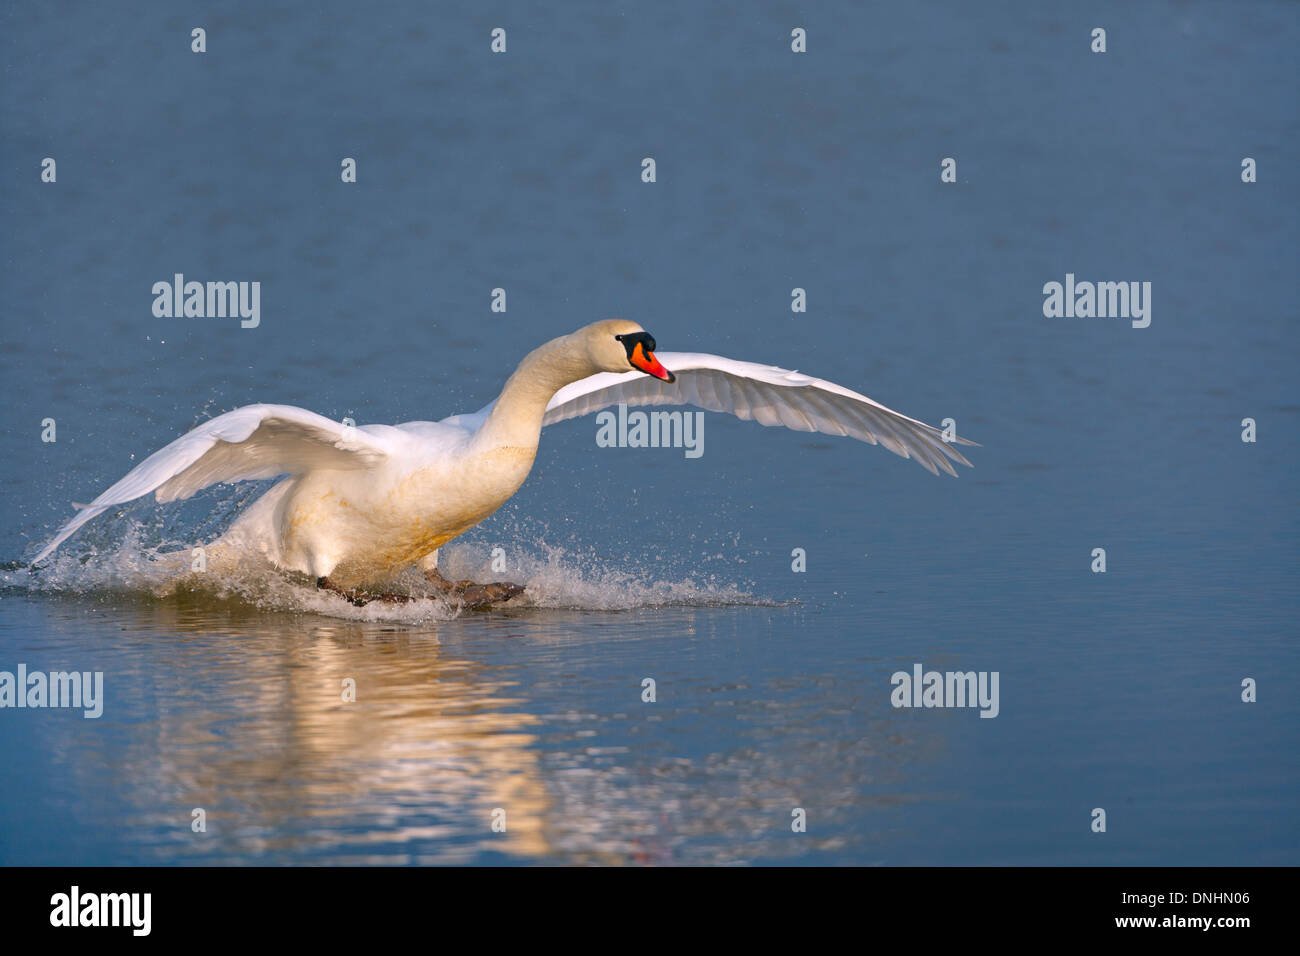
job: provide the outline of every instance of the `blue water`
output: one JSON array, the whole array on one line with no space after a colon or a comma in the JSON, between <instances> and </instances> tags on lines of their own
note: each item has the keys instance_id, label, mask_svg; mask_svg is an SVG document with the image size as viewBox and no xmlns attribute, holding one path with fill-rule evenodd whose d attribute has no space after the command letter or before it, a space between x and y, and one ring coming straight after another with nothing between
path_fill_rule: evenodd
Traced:
<instances>
[{"instance_id":1,"label":"blue water","mask_svg":"<svg viewBox=\"0 0 1300 956\"><path fill-rule=\"evenodd\" d=\"M11 5L0 15L0 280L2 315L0 669L104 671L104 714L0 708L0 863L1296 864L1300 859L1297 673L1297 84L1300 7L1293 3L995 4L540 4L363 6L333 3L130 13L105 4ZM82 529L56 571L33 576L23 564L66 518L152 451L215 413L256 401L298 404L337 419L390 423L478 409L536 344L608 315L639 320L667 351L714 352L817 374L979 441L959 479L935 477L879 448L706 414L705 451L597 448L593 418L547 428L532 478L505 508L448 549L446 560L474 573L499 546L530 597L521 607L487 614L352 612L285 583L207 593L170 593L140 582L140 550L219 530L248 489L214 489L181 506L143 502ZM891 707L891 675L913 667L999 672L1000 713ZM180 272L195 280L261 281L261 321L154 318L151 286ZM1152 282L1152 323L1044 317L1042 286L1078 279ZM357 159L358 183L340 183L341 158ZM808 53L790 52L792 27L807 28ZM958 160L957 184L939 182L942 158ZM1089 52L1094 26L1107 28L1108 53ZM192 27L207 28L207 53L190 52ZM1244 156L1257 160L1258 183L1240 182ZM790 311L792 288L807 289L808 312ZM494 287L507 289L508 312L489 311ZM507 53L488 49L495 26L507 29ZM45 156L57 160L57 183L39 181ZM656 158L657 182L640 181L645 156ZM342 679L356 680L357 702L341 703Z\"/></svg>"}]
</instances>

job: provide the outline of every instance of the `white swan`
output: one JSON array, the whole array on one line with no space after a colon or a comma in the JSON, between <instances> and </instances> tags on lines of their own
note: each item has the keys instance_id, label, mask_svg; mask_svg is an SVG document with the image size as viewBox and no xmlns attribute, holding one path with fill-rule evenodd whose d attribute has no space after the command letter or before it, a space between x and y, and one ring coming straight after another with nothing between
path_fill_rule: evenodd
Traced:
<instances>
[{"instance_id":1,"label":"white swan","mask_svg":"<svg viewBox=\"0 0 1300 956\"><path fill-rule=\"evenodd\" d=\"M957 474L950 461L971 464L935 429L841 386L783 369L698 353L655 353L655 340L633 321L615 319L597 322L540 346L522 360L495 401L474 414L396 425L348 426L295 406L255 404L219 415L153 454L79 512L33 560L40 563L81 526L105 510L153 492L159 503L183 499L214 483L288 476L250 506L215 544L235 554L259 554L278 567L306 574L358 604L382 596L361 590L417 563L438 588L455 590L471 606L507 599L523 589L516 586L445 582L436 570L436 549L488 517L514 494L531 470L543 426L615 405L691 404L769 425L854 437L914 459L933 473Z\"/></svg>"}]
</instances>

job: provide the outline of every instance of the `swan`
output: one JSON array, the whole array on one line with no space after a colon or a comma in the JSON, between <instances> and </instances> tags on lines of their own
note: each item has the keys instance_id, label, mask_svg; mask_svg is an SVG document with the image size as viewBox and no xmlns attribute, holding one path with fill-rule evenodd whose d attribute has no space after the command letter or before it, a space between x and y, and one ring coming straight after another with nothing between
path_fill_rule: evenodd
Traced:
<instances>
[{"instance_id":1,"label":"swan","mask_svg":"<svg viewBox=\"0 0 1300 956\"><path fill-rule=\"evenodd\" d=\"M524 590L515 583L447 582L437 571L437 549L490 516L519 489L533 466L542 427L615 405L689 404L774 426L853 437L915 460L931 472L957 476L951 462L971 465L953 444L976 445L963 437L945 440L938 429L905 416L847 388L790 370L700 353L656 353L656 340L634 321L609 318L542 344L523 358L495 400L477 412L431 422L354 426L291 405L253 404L216 416L148 457L69 520L32 561L37 565L97 514L153 492L158 503L184 499L213 484L286 476L246 509L208 550L236 556L260 556L282 570L304 574L355 604L411 599L381 589L394 575L415 565L439 593L457 596L466 606L481 607L509 600Z\"/></svg>"}]
</instances>

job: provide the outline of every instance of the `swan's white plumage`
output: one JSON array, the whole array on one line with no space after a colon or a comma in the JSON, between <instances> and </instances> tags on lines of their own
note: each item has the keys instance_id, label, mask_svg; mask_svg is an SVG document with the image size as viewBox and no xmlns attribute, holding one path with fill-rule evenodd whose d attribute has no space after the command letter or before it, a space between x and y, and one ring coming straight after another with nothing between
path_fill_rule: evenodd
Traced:
<instances>
[{"instance_id":1,"label":"swan's white plumage","mask_svg":"<svg viewBox=\"0 0 1300 956\"><path fill-rule=\"evenodd\" d=\"M957 475L948 459L970 466L964 456L943 439L938 429L906 416L842 386L790 370L701 353L657 353L659 360L676 374L677 382L670 383L635 372L600 373L562 387L548 404L544 425L593 413L616 404L639 405L687 404L772 426L851 437L873 444L879 443L904 458L913 458L935 475L940 468L950 475ZM968 446L975 443L956 437L955 442Z\"/></svg>"},{"instance_id":2,"label":"swan's white plumage","mask_svg":"<svg viewBox=\"0 0 1300 956\"><path fill-rule=\"evenodd\" d=\"M153 492L160 503L187 498L213 484L300 474L312 469L349 470L374 466L402 448L389 433L397 430L387 426L346 427L339 422L294 406L257 404L239 408L213 418L156 452L78 512L34 560L40 562L84 524L105 510Z\"/></svg>"},{"instance_id":3,"label":"swan's white plumage","mask_svg":"<svg viewBox=\"0 0 1300 956\"><path fill-rule=\"evenodd\" d=\"M914 459L934 473L956 474L951 462L970 463L935 429L841 386L792 371L700 353L658 353L658 360L678 377L671 383L628 369L629 352L615 336L644 331L628 320L605 320L544 344L524 358L495 401L476 413L396 425L349 426L294 406L257 404L216 416L153 454L70 519L34 560L39 563L95 515L153 492L160 503L185 498L215 483L288 476L243 512L220 542L231 554L259 554L278 566L314 575L367 580L426 559L441 545L490 515L515 492L531 468L542 426L617 405L689 404L770 425L856 438Z\"/></svg>"}]
</instances>

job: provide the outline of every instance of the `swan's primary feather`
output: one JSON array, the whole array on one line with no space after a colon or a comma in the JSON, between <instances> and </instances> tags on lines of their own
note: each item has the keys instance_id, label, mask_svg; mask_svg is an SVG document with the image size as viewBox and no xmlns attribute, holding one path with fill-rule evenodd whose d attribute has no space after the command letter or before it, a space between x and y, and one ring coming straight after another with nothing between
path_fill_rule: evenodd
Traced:
<instances>
[{"instance_id":1,"label":"swan's primary feather","mask_svg":"<svg viewBox=\"0 0 1300 956\"><path fill-rule=\"evenodd\" d=\"M904 458L912 458L936 475L939 469L956 476L949 459L970 466L966 458L942 437L940 430L904 415L844 387L794 371L702 353L657 352L658 359L678 377L673 384L636 372L595 374L561 388L547 406L544 425L593 413L616 404L637 405L688 404L773 426L851 437L873 444L878 443ZM976 445L967 439L953 437L955 444Z\"/></svg>"}]
</instances>

